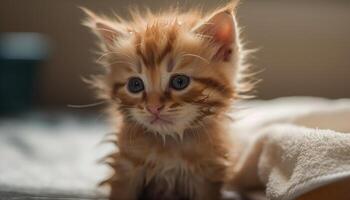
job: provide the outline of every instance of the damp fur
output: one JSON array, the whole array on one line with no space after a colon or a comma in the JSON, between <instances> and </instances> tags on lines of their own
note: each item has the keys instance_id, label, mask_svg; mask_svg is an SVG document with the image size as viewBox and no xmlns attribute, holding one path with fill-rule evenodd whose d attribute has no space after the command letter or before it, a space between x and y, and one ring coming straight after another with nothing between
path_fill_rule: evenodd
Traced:
<instances>
[{"instance_id":1,"label":"damp fur","mask_svg":"<svg viewBox=\"0 0 350 200\"><path fill-rule=\"evenodd\" d=\"M103 160L114 170L112 175L101 184L110 186L110 200L157 199L170 199L209 200L220 199L220 189L235 176L234 169L237 158L237 144L229 128L232 120L229 116L236 101L248 96L254 85L249 75L249 66L246 61L249 51L244 49L240 36L240 30L235 16L238 2L234 0L227 5L209 12L204 12L199 9L184 11L177 8L155 13L148 10L142 12L136 9L130 9L130 19L124 19L118 16L108 17L96 14L84 8L87 18L84 22L98 37L100 55L97 61L105 70L104 74L94 76L88 81L96 90L99 97L108 103L108 113L115 128L115 143L117 150ZM179 74L190 77L190 85L183 90L178 91L168 87L172 77ZM148 113L147 106L152 104L163 105L160 115L167 119L167 123L151 123L152 114ZM136 94L128 91L128 82L131 77L138 77L144 82L144 90Z\"/></svg>"}]
</instances>

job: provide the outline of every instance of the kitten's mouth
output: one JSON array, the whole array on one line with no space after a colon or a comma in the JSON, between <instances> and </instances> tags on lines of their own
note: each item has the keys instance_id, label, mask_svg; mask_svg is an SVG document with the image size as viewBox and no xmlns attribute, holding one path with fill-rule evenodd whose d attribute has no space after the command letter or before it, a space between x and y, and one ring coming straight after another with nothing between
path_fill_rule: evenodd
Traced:
<instances>
[{"instance_id":1,"label":"kitten's mouth","mask_svg":"<svg viewBox=\"0 0 350 200\"><path fill-rule=\"evenodd\" d=\"M153 125L154 124L172 124L172 122L170 120L162 118L163 117L158 116L154 116L150 123Z\"/></svg>"}]
</instances>

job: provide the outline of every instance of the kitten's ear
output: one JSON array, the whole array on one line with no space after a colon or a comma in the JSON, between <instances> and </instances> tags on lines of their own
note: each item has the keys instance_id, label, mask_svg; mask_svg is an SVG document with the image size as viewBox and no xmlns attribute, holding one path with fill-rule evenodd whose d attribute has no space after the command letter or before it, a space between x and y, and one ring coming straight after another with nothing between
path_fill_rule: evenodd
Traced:
<instances>
[{"instance_id":1,"label":"kitten's ear","mask_svg":"<svg viewBox=\"0 0 350 200\"><path fill-rule=\"evenodd\" d=\"M109 21L102 18L98 16L90 10L83 7L80 7L84 12L87 16L87 18L83 23L84 25L88 27L100 38L104 45L107 49L110 49L118 37L120 37L123 33L122 31L117 29L115 25L114 25Z\"/></svg>"},{"instance_id":2,"label":"kitten's ear","mask_svg":"<svg viewBox=\"0 0 350 200\"><path fill-rule=\"evenodd\" d=\"M234 45L237 39L237 33L236 22L234 14L235 14L235 9L237 5L238 1L233 1L228 5L223 8L216 11L212 14L202 23L195 27L193 31L198 34L202 35L219 47L217 52L213 58L213 60L222 61L231 61L232 53L234 49Z\"/></svg>"}]
</instances>

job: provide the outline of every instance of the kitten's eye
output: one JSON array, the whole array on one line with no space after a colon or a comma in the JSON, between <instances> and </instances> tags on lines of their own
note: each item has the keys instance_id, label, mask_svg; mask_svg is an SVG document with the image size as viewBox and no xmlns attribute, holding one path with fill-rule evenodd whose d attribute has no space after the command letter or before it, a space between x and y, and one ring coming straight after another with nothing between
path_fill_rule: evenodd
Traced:
<instances>
[{"instance_id":1,"label":"kitten's eye","mask_svg":"<svg viewBox=\"0 0 350 200\"><path fill-rule=\"evenodd\" d=\"M142 79L135 77L133 77L129 79L128 84L128 90L132 93L138 93L144 90L144 85Z\"/></svg>"},{"instance_id":2,"label":"kitten's eye","mask_svg":"<svg viewBox=\"0 0 350 200\"><path fill-rule=\"evenodd\" d=\"M188 76L184 75L176 75L172 77L170 81L170 87L176 90L182 90L186 88L189 84L190 82L190 78Z\"/></svg>"}]
</instances>

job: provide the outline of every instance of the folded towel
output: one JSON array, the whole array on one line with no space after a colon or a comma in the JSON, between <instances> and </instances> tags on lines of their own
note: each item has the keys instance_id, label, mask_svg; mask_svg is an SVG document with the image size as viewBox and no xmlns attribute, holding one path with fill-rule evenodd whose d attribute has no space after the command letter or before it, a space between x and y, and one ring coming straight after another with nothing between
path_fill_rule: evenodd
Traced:
<instances>
[{"instance_id":1,"label":"folded towel","mask_svg":"<svg viewBox=\"0 0 350 200\"><path fill-rule=\"evenodd\" d=\"M243 188L266 187L266 194L268 199L277 200L287 200L294 199L314 189L346 178L350 178L350 134L345 134L350 132L350 100L339 100L335 101L313 98L284 98L271 101L245 104L244 106L250 106L242 111L239 120L234 125L234 132L241 145L240 151L241 157L235 171L238 175L232 183L234 186Z\"/></svg>"}]
</instances>

